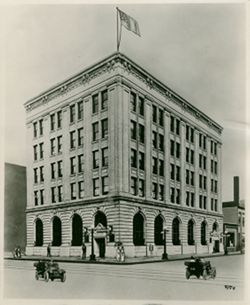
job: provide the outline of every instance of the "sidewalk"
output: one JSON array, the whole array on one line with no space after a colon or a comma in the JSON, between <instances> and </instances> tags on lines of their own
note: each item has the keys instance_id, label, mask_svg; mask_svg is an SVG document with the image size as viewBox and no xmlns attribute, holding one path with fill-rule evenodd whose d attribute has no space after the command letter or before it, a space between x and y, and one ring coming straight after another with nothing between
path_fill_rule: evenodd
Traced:
<instances>
[{"instance_id":1,"label":"sidewalk","mask_svg":"<svg viewBox=\"0 0 250 305\"><path fill-rule=\"evenodd\" d=\"M181 255L168 255L168 260L162 260L161 257L130 257L126 258L124 262L119 262L114 258L101 258L97 257L95 261L90 261L88 257L86 259L82 259L79 257L62 257L56 256L49 258L42 256L22 256L22 258L17 260L39 261L38 260L54 259L52 261L61 262L79 263L88 264L107 264L124 265L143 264L148 263L163 262L189 259L191 256L191 254L185 254ZM208 258L224 256L224 253L215 253L209 254L205 253L207 254L202 254L198 255L199 257ZM14 260L14 259L11 253L5 253L4 259L10 260ZM233 255L237 255L241 254L239 250L238 252L230 252L227 256Z\"/></svg>"}]
</instances>

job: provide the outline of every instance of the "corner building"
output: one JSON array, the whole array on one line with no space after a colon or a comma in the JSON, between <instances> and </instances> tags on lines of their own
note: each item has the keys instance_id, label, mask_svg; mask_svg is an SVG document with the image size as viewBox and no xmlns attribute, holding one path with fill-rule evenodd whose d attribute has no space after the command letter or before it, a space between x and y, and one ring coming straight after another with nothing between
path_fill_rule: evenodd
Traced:
<instances>
[{"instance_id":1,"label":"corner building","mask_svg":"<svg viewBox=\"0 0 250 305\"><path fill-rule=\"evenodd\" d=\"M166 253L171 254L193 254L218 252L223 250L222 234L223 224L221 197L221 137L222 127L127 57L121 53L117 52L112 55L53 87L25 103L27 118L28 161L27 168L27 241L26 250L27 254L46 255L46 247L50 242L52 255L67 256L81 256L81 245L84 240L87 247L87 257L91 251L91 233L93 233L94 252L97 257L115 257L115 242L122 241L126 256L161 256L166 238Z\"/></svg>"}]
</instances>

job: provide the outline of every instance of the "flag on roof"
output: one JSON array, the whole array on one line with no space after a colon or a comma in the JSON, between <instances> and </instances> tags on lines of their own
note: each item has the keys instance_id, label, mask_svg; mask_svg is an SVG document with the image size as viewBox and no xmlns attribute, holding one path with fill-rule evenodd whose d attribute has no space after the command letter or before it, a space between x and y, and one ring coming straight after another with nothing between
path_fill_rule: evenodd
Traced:
<instances>
[{"instance_id":1,"label":"flag on roof","mask_svg":"<svg viewBox=\"0 0 250 305\"><path fill-rule=\"evenodd\" d=\"M125 13L119 9L118 8L121 24L122 25L128 30L133 32L139 36L141 36L140 34L139 25L137 21L133 18Z\"/></svg>"}]
</instances>

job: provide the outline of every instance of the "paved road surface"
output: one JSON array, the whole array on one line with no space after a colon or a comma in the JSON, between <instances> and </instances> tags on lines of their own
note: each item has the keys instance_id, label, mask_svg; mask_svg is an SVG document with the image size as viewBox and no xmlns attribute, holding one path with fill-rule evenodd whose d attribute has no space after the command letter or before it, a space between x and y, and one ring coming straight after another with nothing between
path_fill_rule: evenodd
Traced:
<instances>
[{"instance_id":1,"label":"paved road surface","mask_svg":"<svg viewBox=\"0 0 250 305\"><path fill-rule=\"evenodd\" d=\"M101 299L158 300L240 300L243 298L244 256L237 255L233 256L212 258L211 263L217 267L217 276L215 280L211 279L207 280L192 278L186 281L185 274L185 270L183 261L175 261L156 263L123 266L117 265L100 265L90 264L60 263L60 266L67 271L67 277L66 282L62 283L58 280L46 283L42 280L36 281L33 262L29 261L14 261L6 260L4 263L5 272L4 287L4 294L5 298L30 298L69 299ZM224 285L233 285L235 289L226 289Z\"/></svg>"}]
</instances>

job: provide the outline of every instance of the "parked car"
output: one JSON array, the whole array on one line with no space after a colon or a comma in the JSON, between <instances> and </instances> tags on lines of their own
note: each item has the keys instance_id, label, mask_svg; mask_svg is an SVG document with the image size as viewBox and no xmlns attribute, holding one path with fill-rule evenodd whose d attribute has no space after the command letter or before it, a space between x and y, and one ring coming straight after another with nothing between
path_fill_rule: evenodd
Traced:
<instances>
[{"instance_id":1,"label":"parked car","mask_svg":"<svg viewBox=\"0 0 250 305\"><path fill-rule=\"evenodd\" d=\"M66 280L66 271L63 269L59 268L59 267L58 263L51 261L41 261L41 260L33 264L36 268L36 271L35 276L36 280L39 280L39 278L43 278L46 282L48 282L50 278L52 282L55 279L60 279L62 283L63 282Z\"/></svg>"},{"instance_id":2,"label":"parked car","mask_svg":"<svg viewBox=\"0 0 250 305\"><path fill-rule=\"evenodd\" d=\"M200 258L195 258L197 259L192 259L188 261L185 261L184 263L186 267L186 278L188 279L193 275L200 279L201 275L204 280L211 278L215 279L216 275L216 268L211 266L211 265L210 261L201 260Z\"/></svg>"}]
</instances>

